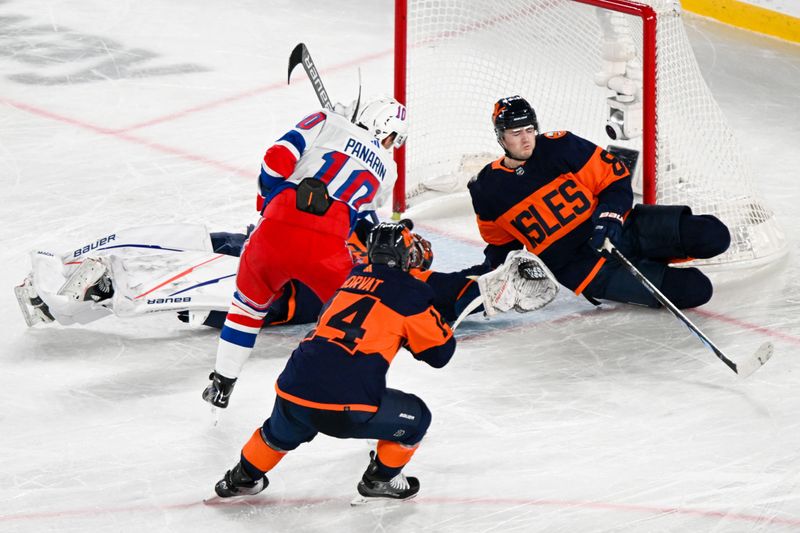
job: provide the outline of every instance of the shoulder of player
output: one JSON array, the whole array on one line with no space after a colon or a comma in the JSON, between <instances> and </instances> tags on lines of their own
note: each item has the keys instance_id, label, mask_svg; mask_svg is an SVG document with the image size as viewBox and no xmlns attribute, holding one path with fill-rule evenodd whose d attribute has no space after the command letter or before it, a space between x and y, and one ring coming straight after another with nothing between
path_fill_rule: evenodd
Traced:
<instances>
[{"instance_id":1,"label":"shoulder of player","mask_svg":"<svg viewBox=\"0 0 800 533\"><path fill-rule=\"evenodd\" d=\"M329 121L331 116L335 114L331 111L326 109L317 109L303 116L295 125L295 129L306 130L312 129Z\"/></svg>"},{"instance_id":2,"label":"shoulder of player","mask_svg":"<svg viewBox=\"0 0 800 533\"><path fill-rule=\"evenodd\" d=\"M366 130L357 126L345 117L329 109L323 108L314 111L306 115L294 125L297 130L306 130L335 128L340 130L344 130L348 135L355 136L362 136L367 134Z\"/></svg>"},{"instance_id":3,"label":"shoulder of player","mask_svg":"<svg viewBox=\"0 0 800 533\"><path fill-rule=\"evenodd\" d=\"M545 132L537 136L537 147L534 151L534 159L542 162L549 161L554 163L566 161L582 166L583 162L588 161L596 151L597 145L590 141L568 131L561 131Z\"/></svg>"},{"instance_id":4,"label":"shoulder of player","mask_svg":"<svg viewBox=\"0 0 800 533\"><path fill-rule=\"evenodd\" d=\"M326 125L329 127L335 127L346 132L349 135L357 137L361 137L366 136L367 140L371 138L366 130L358 126L345 117L332 111L323 109L324 110L318 111L326 115Z\"/></svg>"},{"instance_id":5,"label":"shoulder of player","mask_svg":"<svg viewBox=\"0 0 800 533\"><path fill-rule=\"evenodd\" d=\"M402 315L408 316L424 311L431 303L434 295L433 290L428 284L401 270L382 265L359 265L352 270L351 275L376 278L375 289L372 293L378 297L383 304Z\"/></svg>"},{"instance_id":6,"label":"shoulder of player","mask_svg":"<svg viewBox=\"0 0 800 533\"><path fill-rule=\"evenodd\" d=\"M592 149L596 146L594 143L569 131L563 130L559 130L542 133L537 136L537 145L547 146L551 149L563 149L568 150L577 147L592 147Z\"/></svg>"},{"instance_id":7,"label":"shoulder of player","mask_svg":"<svg viewBox=\"0 0 800 533\"><path fill-rule=\"evenodd\" d=\"M572 142L576 139L580 139L581 138L569 131L565 130L555 130L553 131L544 132L537 135L536 143L561 144Z\"/></svg>"},{"instance_id":8,"label":"shoulder of player","mask_svg":"<svg viewBox=\"0 0 800 533\"><path fill-rule=\"evenodd\" d=\"M510 172L514 173L513 170L507 168L502 164L504 157L502 156L497 159L487 164L476 174L472 177L468 183L468 188L474 194L485 184L492 181L496 175L504 175Z\"/></svg>"},{"instance_id":9,"label":"shoulder of player","mask_svg":"<svg viewBox=\"0 0 800 533\"><path fill-rule=\"evenodd\" d=\"M385 162L393 162L393 156L391 152L382 149L373 136L365 129L351 122L349 119L331 111L324 111L328 113L328 118L324 127L328 131L327 135L346 143L345 146L353 150L357 149L364 154L373 153L372 157L376 157Z\"/></svg>"}]
</instances>

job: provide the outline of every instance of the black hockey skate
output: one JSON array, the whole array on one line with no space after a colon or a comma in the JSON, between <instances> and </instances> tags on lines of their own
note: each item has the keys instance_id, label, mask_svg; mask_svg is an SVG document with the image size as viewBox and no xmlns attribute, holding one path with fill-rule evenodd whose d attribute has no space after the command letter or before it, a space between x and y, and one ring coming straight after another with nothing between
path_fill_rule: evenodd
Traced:
<instances>
[{"instance_id":1,"label":"black hockey skate","mask_svg":"<svg viewBox=\"0 0 800 533\"><path fill-rule=\"evenodd\" d=\"M350 505L358 505L377 500L406 500L414 497L419 492L420 486L419 480L415 477L407 477L401 473L388 480L375 475L378 468L375 451L370 451L370 463L358 484L357 489L361 497L352 501Z\"/></svg>"},{"instance_id":2,"label":"black hockey skate","mask_svg":"<svg viewBox=\"0 0 800 533\"><path fill-rule=\"evenodd\" d=\"M99 302L113 297L114 291L112 280L107 274L103 274L96 283L88 288L84 297L85 301L91 300L97 302Z\"/></svg>"},{"instance_id":3,"label":"black hockey skate","mask_svg":"<svg viewBox=\"0 0 800 533\"><path fill-rule=\"evenodd\" d=\"M269 482L265 475L255 480L250 477L243 469L241 463L238 463L232 470L228 470L222 480L216 483L215 487L215 491L218 497L225 498L254 495L262 491L268 486Z\"/></svg>"}]
</instances>

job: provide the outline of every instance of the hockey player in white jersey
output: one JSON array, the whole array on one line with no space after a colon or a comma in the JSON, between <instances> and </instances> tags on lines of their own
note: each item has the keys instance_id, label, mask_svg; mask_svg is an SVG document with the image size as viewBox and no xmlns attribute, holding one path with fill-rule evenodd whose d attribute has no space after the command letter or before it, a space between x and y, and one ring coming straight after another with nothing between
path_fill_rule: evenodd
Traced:
<instances>
[{"instance_id":1,"label":"hockey player in white jersey","mask_svg":"<svg viewBox=\"0 0 800 533\"><path fill-rule=\"evenodd\" d=\"M392 149L404 145L408 125L405 106L390 97L378 97L367 101L351 122L349 118L328 110L317 111L304 118L267 150L262 162L259 184L258 207L262 216L243 251L236 280L236 288L220 338L211 384L203 391L203 398L218 407L226 407L233 384L250 354L270 303L289 279L295 279L306 285L323 301L327 301L344 281L353 265L345 244L359 215L379 207L390 195L396 178L396 167L392 157Z\"/></svg>"}]
</instances>

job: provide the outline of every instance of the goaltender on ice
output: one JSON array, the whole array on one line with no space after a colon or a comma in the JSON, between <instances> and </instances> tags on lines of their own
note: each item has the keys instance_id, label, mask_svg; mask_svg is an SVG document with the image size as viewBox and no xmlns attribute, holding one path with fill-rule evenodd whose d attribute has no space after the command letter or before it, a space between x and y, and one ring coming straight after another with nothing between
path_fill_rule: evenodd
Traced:
<instances>
[{"instance_id":1,"label":"goaltender on ice","mask_svg":"<svg viewBox=\"0 0 800 533\"><path fill-rule=\"evenodd\" d=\"M596 303L602 299L657 307L661 304L616 260L609 260L603 248L607 239L680 309L704 305L712 296L712 283L698 268L674 268L674 263L694 258L710 258L724 252L730 244L730 235L726 226L713 215L695 215L687 205L633 205L630 171L617 157L598 146L567 131L556 131L540 134L536 114L528 102L520 96L510 96L496 102L492 115L496 137L506 155L484 167L468 185L480 233L486 243L485 254L489 265L499 265L510 251L525 248L542 259L562 285Z\"/></svg>"},{"instance_id":2,"label":"goaltender on ice","mask_svg":"<svg viewBox=\"0 0 800 533\"><path fill-rule=\"evenodd\" d=\"M129 318L153 314L178 314L178 318L192 326L222 327L231 295L235 289L234 281L241 249L247 237L246 233L210 232L201 224L160 224L119 230L61 249L38 249L30 253L32 269L15 291L25 320L29 326L86 324L110 316ZM525 255L506 261L502 270L480 275L482 266L475 266L455 272L432 271L433 251L429 242L413 232L415 267L410 271L414 276L430 285L434 294L434 304L446 321L453 322L475 298L487 296L486 310L490 314L516 309L521 312L533 309L532 295L539 295L533 276L536 259ZM283 288L280 296L272 301L265 318L265 326L315 323L323 304L308 287L292 279ZM365 237L373 224L362 220L348 242L355 266L366 260ZM485 310L481 305L474 312Z\"/></svg>"}]
</instances>

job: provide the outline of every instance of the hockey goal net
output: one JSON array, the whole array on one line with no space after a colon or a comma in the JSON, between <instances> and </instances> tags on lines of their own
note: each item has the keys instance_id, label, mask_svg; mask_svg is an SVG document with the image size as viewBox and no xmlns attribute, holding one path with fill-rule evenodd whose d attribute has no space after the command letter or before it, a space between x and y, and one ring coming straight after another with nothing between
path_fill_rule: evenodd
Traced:
<instances>
[{"instance_id":1,"label":"hockey goal net","mask_svg":"<svg viewBox=\"0 0 800 533\"><path fill-rule=\"evenodd\" d=\"M733 240L728 252L703 264L749 265L771 261L785 250L784 238L772 212L757 195L744 157L702 77L682 23L679 3L668 0L501 0L497 2L466 2L458 0L396 0L395 96L407 104L411 116L409 142L398 155L399 178L393 208L398 213L427 197L466 190L466 182L485 164L501 155L490 121L493 103L503 96L519 94L527 99L537 112L541 131L567 130L628 156L627 161L637 168L633 184L644 203L687 204L697 213L715 214L729 226Z\"/></svg>"}]
</instances>

